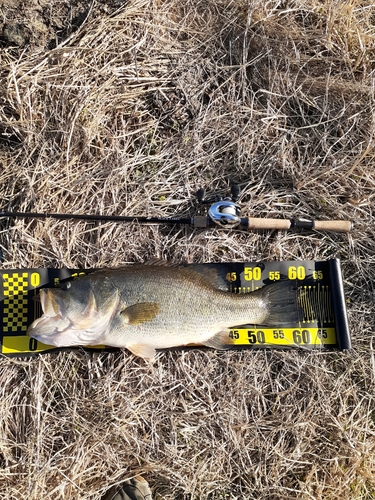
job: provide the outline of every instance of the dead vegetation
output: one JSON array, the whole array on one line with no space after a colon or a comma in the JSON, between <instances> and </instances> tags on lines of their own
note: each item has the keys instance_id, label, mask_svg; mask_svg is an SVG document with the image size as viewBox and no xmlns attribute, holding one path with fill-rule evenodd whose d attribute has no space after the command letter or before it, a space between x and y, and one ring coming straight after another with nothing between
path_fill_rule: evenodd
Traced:
<instances>
[{"instance_id":1,"label":"dead vegetation","mask_svg":"<svg viewBox=\"0 0 375 500\"><path fill-rule=\"evenodd\" d=\"M109 267L159 256L175 261L244 261L342 258L353 347L350 353L262 352L201 352L196 350L162 353L152 369L126 352L99 354L68 352L25 360L1 359L0 499L98 499L109 485L140 473L149 481L157 499L364 499L375 498L374 359L373 343L375 238L373 206L375 182L374 159L374 101L375 9L370 1L228 1L134 0L94 4L52 42L44 41L53 26L61 26L61 19L50 20L40 45L34 29L29 46L16 46L19 32L3 26L0 60L0 176L1 208L17 210L165 216L195 214L194 193L203 186L213 193L227 194L231 181L240 182L242 211L260 216L351 219L355 225L352 234L200 231L188 228L25 220L1 221L0 243L4 267ZM35 19L48 19L40 1ZM19 9L18 16L31 19L32 11ZM8 3L0 5L6 17Z\"/></svg>"}]
</instances>

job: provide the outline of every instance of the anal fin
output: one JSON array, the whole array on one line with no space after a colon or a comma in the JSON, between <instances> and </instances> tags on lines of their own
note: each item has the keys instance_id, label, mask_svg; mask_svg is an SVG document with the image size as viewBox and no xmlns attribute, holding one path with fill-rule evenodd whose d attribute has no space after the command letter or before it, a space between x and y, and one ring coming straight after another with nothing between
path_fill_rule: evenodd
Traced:
<instances>
[{"instance_id":1,"label":"anal fin","mask_svg":"<svg viewBox=\"0 0 375 500\"><path fill-rule=\"evenodd\" d=\"M202 342L202 345L216 349L223 350L229 349L233 344L233 341L229 336L230 329L226 329L221 331L217 333L212 337L206 341Z\"/></svg>"}]
</instances>

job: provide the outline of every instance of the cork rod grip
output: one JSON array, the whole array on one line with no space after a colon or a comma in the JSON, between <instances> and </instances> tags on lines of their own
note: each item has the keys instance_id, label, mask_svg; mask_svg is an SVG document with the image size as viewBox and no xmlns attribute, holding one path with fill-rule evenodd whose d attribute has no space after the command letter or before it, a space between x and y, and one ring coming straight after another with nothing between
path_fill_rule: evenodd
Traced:
<instances>
[{"instance_id":1,"label":"cork rod grip","mask_svg":"<svg viewBox=\"0 0 375 500\"><path fill-rule=\"evenodd\" d=\"M297 229L319 230L339 232L349 232L352 228L352 223L349 221L334 220L328 221L311 221L299 220L293 221L286 219L251 218L247 218L247 227L249 230L256 229L274 229L287 230L292 228Z\"/></svg>"},{"instance_id":2,"label":"cork rod grip","mask_svg":"<svg viewBox=\"0 0 375 500\"><path fill-rule=\"evenodd\" d=\"M286 219L278 219L258 218L248 218L248 230L255 229L282 229L286 230L290 229L291 225L291 221Z\"/></svg>"},{"instance_id":3,"label":"cork rod grip","mask_svg":"<svg viewBox=\"0 0 375 500\"><path fill-rule=\"evenodd\" d=\"M339 232L350 232L352 228L352 224L351 221L331 220L329 221L314 221L314 226L312 227L316 230L332 231Z\"/></svg>"}]
</instances>

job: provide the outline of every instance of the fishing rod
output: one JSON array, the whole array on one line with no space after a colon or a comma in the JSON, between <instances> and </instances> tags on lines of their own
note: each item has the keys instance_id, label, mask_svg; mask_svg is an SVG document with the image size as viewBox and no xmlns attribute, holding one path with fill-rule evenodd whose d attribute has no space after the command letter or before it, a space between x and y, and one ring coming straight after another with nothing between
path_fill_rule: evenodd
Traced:
<instances>
[{"instance_id":1,"label":"fishing rod","mask_svg":"<svg viewBox=\"0 0 375 500\"><path fill-rule=\"evenodd\" d=\"M349 232L352 228L351 221L335 220L323 220L283 219L263 218L241 217L241 207L236 203L240 194L239 185L232 185L231 190L232 197L216 196L205 200L205 190L200 188L197 192L197 197L199 204L210 204L207 214L186 218L171 217L173 218L134 216L99 215L81 214L70 214L4 211L0 211L0 217L7 218L20 218L45 219L49 218L62 220L69 219L92 221L134 222L142 224L167 224L172 225L176 224L189 225L198 228L220 227L229 229L242 227L249 230L258 229L276 229L283 230L296 229L319 230L339 232Z\"/></svg>"}]
</instances>

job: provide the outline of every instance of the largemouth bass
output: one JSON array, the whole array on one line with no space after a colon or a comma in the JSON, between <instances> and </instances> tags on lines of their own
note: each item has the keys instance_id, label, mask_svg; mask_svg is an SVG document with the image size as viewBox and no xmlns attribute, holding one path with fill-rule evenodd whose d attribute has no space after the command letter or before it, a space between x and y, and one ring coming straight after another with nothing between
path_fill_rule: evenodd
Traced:
<instances>
[{"instance_id":1,"label":"largemouth bass","mask_svg":"<svg viewBox=\"0 0 375 500\"><path fill-rule=\"evenodd\" d=\"M154 357L157 349L193 344L204 345L220 349L229 345L229 328L236 325L249 324L276 326L286 326L299 321L300 316L295 283L288 281L282 281L245 294L237 294L223 290L223 281L216 271L199 266L177 267L156 264L128 266L124 268L100 270L66 283L59 288L41 289L40 300L44 314L29 326L28 335L46 344L59 347L71 346L103 345L126 348L136 355L150 360Z\"/></svg>"}]
</instances>

